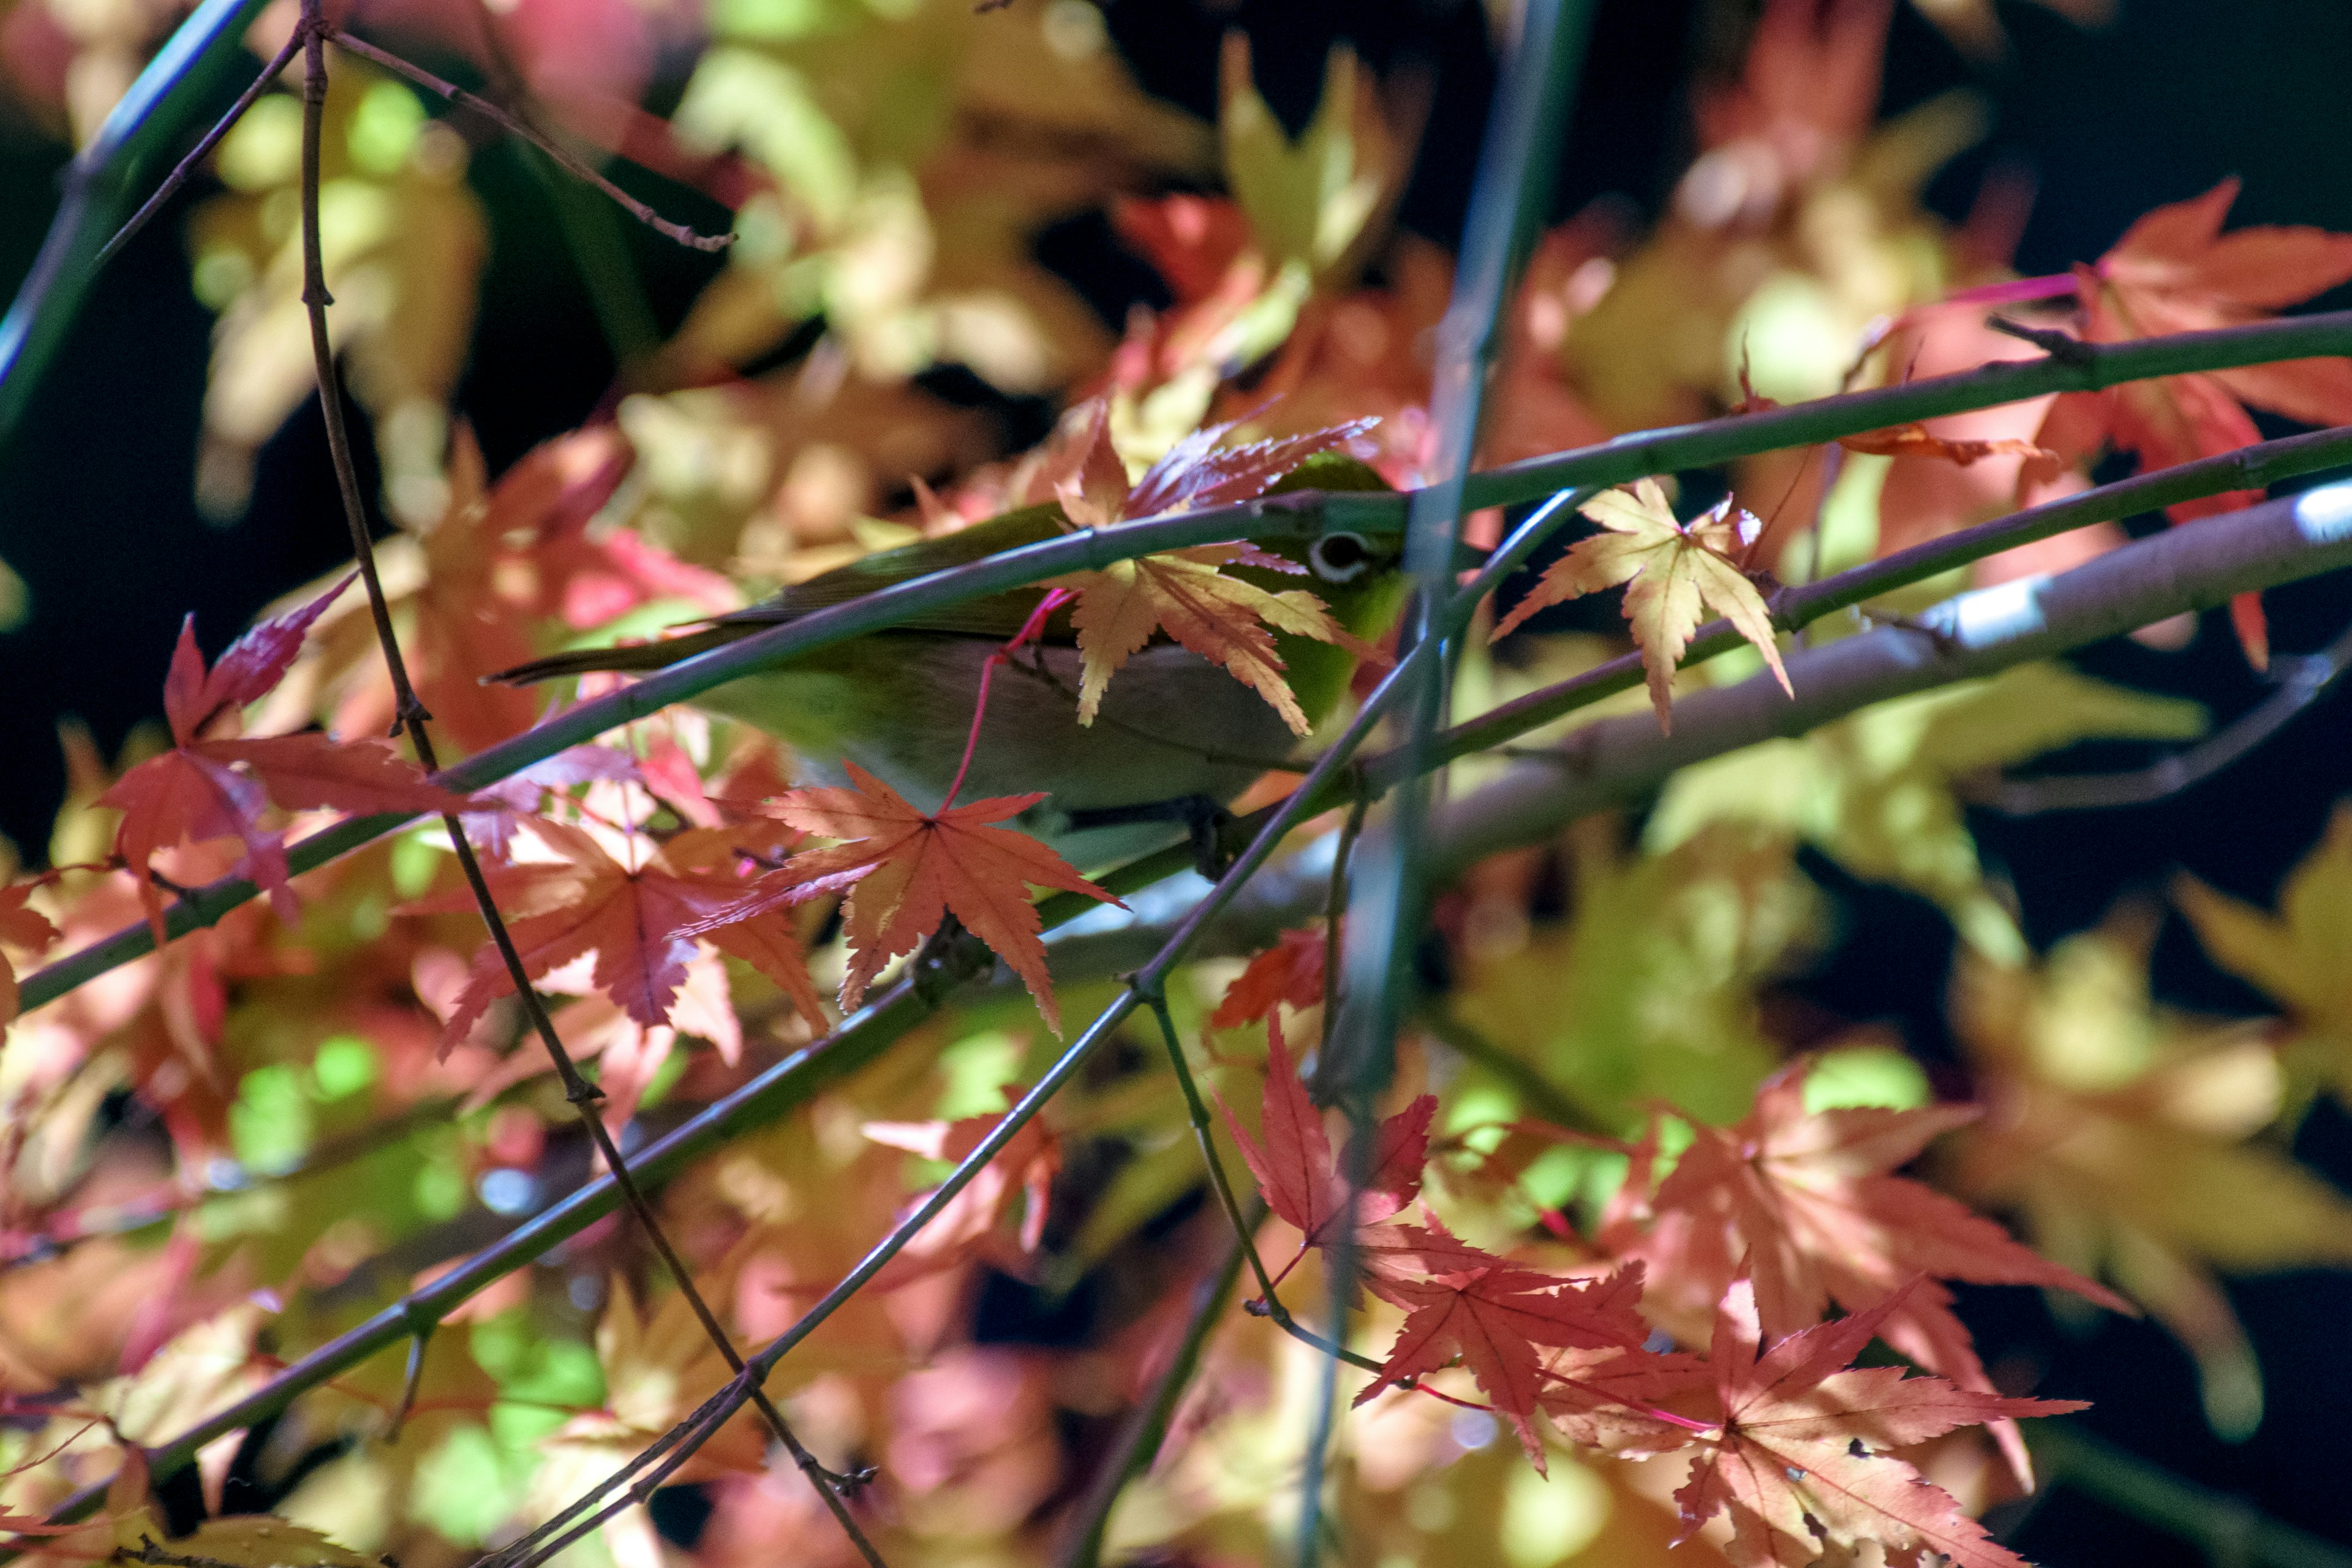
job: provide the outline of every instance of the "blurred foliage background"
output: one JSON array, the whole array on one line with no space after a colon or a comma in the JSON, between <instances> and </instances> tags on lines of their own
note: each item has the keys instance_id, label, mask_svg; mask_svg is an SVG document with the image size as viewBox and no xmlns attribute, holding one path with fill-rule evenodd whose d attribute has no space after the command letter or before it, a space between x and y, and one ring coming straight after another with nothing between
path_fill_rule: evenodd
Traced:
<instances>
[{"instance_id":1,"label":"blurred foliage background","mask_svg":"<svg viewBox=\"0 0 2352 1568\"><path fill-rule=\"evenodd\" d=\"M217 304L237 296L287 176L283 127L254 124L221 168L108 268L28 415L0 455L0 831L27 848L44 844L66 783L58 725L84 724L107 757L155 712L156 675L188 610L215 647L258 609L343 558L320 423L301 385L248 387L241 411L205 406ZM2245 185L2232 221L2352 228L2352 140L2340 132L2343 83L2352 79L2352 9L2332 0L2117 0L2110 6L1923 3L1897 8L1886 47L1885 116L1967 91L1985 129L1927 182L1926 206L1959 224L1993 181L2031 187L2014 260L2030 276L2099 255L2137 216L2237 174ZM348 328L352 372L373 425L361 452L395 509L434 512L446 431L404 379L445 380L492 477L656 373L645 356L685 330L745 368L787 363L810 346L804 328L711 305L707 289L726 266L612 218L510 139L462 142L396 88L389 99L342 100L341 139L364 180L438 182L446 199L383 240L382 310ZM2273 1004L2208 957L2166 895L2178 873L2266 909L2352 783L2352 698L2337 690L2227 773L2152 806L2014 819L1971 808L1966 823L2032 949L2060 951L2049 984L2093 985L2145 943L2157 1002L2210 1013L2260 1015ZM2351 1456L2340 1413L2352 1405L2352 1276L2299 1272L2231 1280L2225 1286L2262 1358L2265 1418L2249 1439L2224 1443L2206 1422L2184 1351L2155 1323L2111 1318L2066 1332L2025 1292L1959 1292L1987 1364L2016 1357L2095 1405L2089 1428L2307 1529L2352 1543L2336 1479ZM1223 36L1245 33L1259 90L1294 133L1315 111L1333 43L1350 43L1371 76L1416 92L1424 132L1395 221L1441 247L1455 241L1493 75L1486 13L1463 0L1054 2L1073 51L1114 50L1146 94L1213 122ZM1734 71L1756 8L1743 0L1603 0L1551 216L1617 213L1637 228L1667 208L1693 153L1689 83ZM1809 846L1801 864L1834 903L1831 933L1777 989L1778 1005L1898 1028L1935 1075L1958 1061L1955 1027L2031 1031L1991 981L1953 1010L1954 911ZM908 470L1027 448L1051 428L1055 371L982 316L935 313L912 348L902 315L861 309L854 247L835 273L802 281L855 355L917 369ZM1134 305L1168 306L1171 287L1118 233L1081 174L1078 189L1021 189L1045 276L1033 300L1054 342L1113 342ZM583 8L629 34L619 87L653 112L719 126L776 90L748 51L739 78L704 71L657 6ZM2272 689L2248 668L2221 618L2179 651L2119 641L2076 661L2088 674L2203 703L2221 724ZM58 121L0 100L0 283L14 285L37 247L68 147ZM2189 1546L2063 1491L2035 1513L2017 1544L2051 1563L2194 1561ZM1102 179L1192 189L1210 177L1197 132L1138 102L1110 117ZM2352 616L2346 585L2322 580L2270 595L2273 645L2287 655L2321 647ZM2293 1153L2339 1185L2352 1186L2352 1121L2331 1098L2295 1124ZM939 240L953 268L1018 270L986 247L1022 226L977 211ZM617 164L618 181L699 227L724 226L728 210L684 186ZM137 41L168 20L169 6L93 3L56 12ZM399 290L402 266L437 277L479 267L478 303ZM974 181L1009 153L979 134L926 179ZM2153 745L2107 741L2053 758L2056 769L2136 765ZM797 142L775 157L814 190L841 175ZM432 49L431 6L417 6L425 64L461 72L462 57ZM747 37L761 26L759 0L712 5ZM2063 947L2123 908L2118 934ZM881 400L855 417L886 424L908 412ZM1675 837L1665 813L1650 823L1654 847ZM0 50L26 33L16 0ZM263 343L279 322L241 323Z\"/></svg>"}]
</instances>

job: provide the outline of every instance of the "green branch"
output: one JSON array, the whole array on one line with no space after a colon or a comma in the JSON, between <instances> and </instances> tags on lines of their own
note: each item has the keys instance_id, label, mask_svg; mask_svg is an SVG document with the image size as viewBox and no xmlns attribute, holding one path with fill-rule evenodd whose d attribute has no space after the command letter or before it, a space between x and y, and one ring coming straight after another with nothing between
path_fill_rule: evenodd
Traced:
<instances>
[{"instance_id":1,"label":"green branch","mask_svg":"<svg viewBox=\"0 0 2352 1568\"><path fill-rule=\"evenodd\" d=\"M99 256L130 204L131 192L142 184L246 57L241 40L264 0L204 0L142 72L65 172L63 199L33 266L0 325L0 442L5 441L96 279Z\"/></svg>"},{"instance_id":2,"label":"green branch","mask_svg":"<svg viewBox=\"0 0 2352 1568\"><path fill-rule=\"evenodd\" d=\"M1646 712L1589 726L1563 746L1559 762L1531 763L1437 815L1431 847L1441 875L1499 848L1548 837L1568 819L1653 788L1672 768L1840 718L1868 703L2086 645L2167 616L2225 602L2231 595L2352 565L2352 487L2329 487L2140 541L2062 575L1966 595L1945 607L1933 634L1893 627L1796 655L1789 663L1803 700L1793 704L1766 679L1694 696L1677 707L1682 727L1664 738ZM609 1174L590 1183L427 1286L291 1364L243 1400L149 1452L158 1476L185 1465L205 1444L283 1411L294 1398L445 1316L472 1294L614 1209L618 1196ZM686 1121L632 1158L631 1169L656 1184L723 1142L772 1122L871 1060L930 1013L961 973L976 972L987 955L958 949L938 957L945 973L904 979L840 1028ZM1165 939L1160 961L1138 979L1154 984L1215 922L1323 780L1310 777L1246 858ZM999 1140L978 1149L898 1231L910 1236L995 1153ZM1064 1058L1080 1057L1133 1009L1132 989ZM76 1493L53 1517L76 1518L104 1496L102 1483ZM772 1344L751 1365L762 1373L781 1352ZM1302 879L1302 901L1319 895L1319 880ZM805 1317L785 1338L794 1343L815 1324Z\"/></svg>"},{"instance_id":3,"label":"green branch","mask_svg":"<svg viewBox=\"0 0 2352 1568\"><path fill-rule=\"evenodd\" d=\"M568 748L772 662L823 647L950 605L1163 550L1234 539L1306 539L1326 531L1390 531L1402 527L1411 493L1297 494L1082 531L869 594L678 664L605 697L578 705L436 775L457 791L477 790ZM2136 376L2246 364L2288 355L2352 352L2352 311L2097 348L2087 365L2061 361L2004 362L1957 375L1620 439L1561 456L1471 476L1465 496L1470 507L1533 500L1575 485L1617 482L1679 465L1712 462L1879 427L1886 422L1993 405L2083 382L2098 386ZM2101 490L2018 516L2012 544L2137 510L2243 487L2210 481L2231 464L2264 463L2233 471L2283 478L2348 459L2321 434L2261 447L2143 477L2136 507L2087 516ZM144 922L122 930L26 977L20 1004L27 1012L154 948ZM348 819L289 847L290 872L305 873L398 829L414 818L388 814ZM210 926L255 895L250 880L229 877L193 890L165 910L170 937ZM1979 556L1939 553L1948 540L1917 547L1864 570L1878 573L1864 597L1900 586L1887 574L1902 562L1912 582ZM1489 743L1460 729L1443 737L1441 761ZM1690 657L1707 658L1729 645L1704 631ZM1852 580L1849 574L1814 585L1808 594Z\"/></svg>"}]
</instances>

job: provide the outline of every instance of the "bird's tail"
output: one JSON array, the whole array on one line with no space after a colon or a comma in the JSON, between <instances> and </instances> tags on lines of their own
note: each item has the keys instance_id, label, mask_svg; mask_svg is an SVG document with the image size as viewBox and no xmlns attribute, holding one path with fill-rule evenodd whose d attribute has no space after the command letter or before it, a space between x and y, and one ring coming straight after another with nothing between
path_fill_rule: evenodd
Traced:
<instances>
[{"instance_id":1,"label":"bird's tail","mask_svg":"<svg viewBox=\"0 0 2352 1568\"><path fill-rule=\"evenodd\" d=\"M646 643L571 650L546 657L483 677L482 682L522 686L556 679L602 671L640 672L662 668L688 658L720 647L745 635L746 627L721 626L686 636Z\"/></svg>"}]
</instances>

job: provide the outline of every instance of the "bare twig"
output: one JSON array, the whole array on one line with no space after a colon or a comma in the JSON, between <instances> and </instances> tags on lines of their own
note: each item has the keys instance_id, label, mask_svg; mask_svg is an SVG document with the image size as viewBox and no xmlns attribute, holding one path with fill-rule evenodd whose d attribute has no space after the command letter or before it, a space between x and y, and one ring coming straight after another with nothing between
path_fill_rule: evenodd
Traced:
<instances>
[{"instance_id":1,"label":"bare twig","mask_svg":"<svg viewBox=\"0 0 2352 1568\"><path fill-rule=\"evenodd\" d=\"M1531 1064L1507 1051L1443 1006L1432 1005L1423 1007L1416 1016L1422 1027L1439 1043L1503 1083L1547 1121L1562 1128L1598 1132L1614 1131L1595 1126L1592 1116L1576 1104L1559 1087Z\"/></svg>"},{"instance_id":2,"label":"bare twig","mask_svg":"<svg viewBox=\"0 0 2352 1568\"><path fill-rule=\"evenodd\" d=\"M2004 778L1958 782L1961 795L1970 802L2012 816L2152 804L2185 790L2217 773L2265 742L2325 694L2352 666L2352 627L2348 627L2320 651L2305 656L2275 656L2270 668L2279 689L2247 712L2200 742L2141 769L2106 773L2063 775L2026 779Z\"/></svg>"},{"instance_id":3,"label":"bare twig","mask_svg":"<svg viewBox=\"0 0 2352 1568\"><path fill-rule=\"evenodd\" d=\"M164 182L100 249L92 265L100 267L132 239L162 206L184 185L207 156L260 96L279 76L304 45L304 31L298 26L274 57L226 112L173 170Z\"/></svg>"},{"instance_id":4,"label":"bare twig","mask_svg":"<svg viewBox=\"0 0 2352 1568\"><path fill-rule=\"evenodd\" d=\"M402 77L458 106L488 118L503 129L541 151L576 178L593 185L642 224L685 247L706 252L722 251L734 242L732 234L705 235L687 225L664 218L653 207L635 198L518 114L446 81L395 55L331 26L327 31L339 47Z\"/></svg>"},{"instance_id":5,"label":"bare twig","mask_svg":"<svg viewBox=\"0 0 2352 1568\"><path fill-rule=\"evenodd\" d=\"M322 408L343 510L395 700L395 732L404 732L429 772L440 771L426 725L429 718L410 680L378 572L341 406L341 388L331 345L319 205L323 112L328 86L324 45L330 31L320 0L305 0L298 32L304 44L302 189L303 292ZM570 1103L591 1135L639 1226L672 1276L704 1331L736 1373L745 1365L631 1174L615 1141L595 1108L603 1095L580 1074L535 989L457 815L443 817L449 841L525 1015L548 1052ZM813 1485L870 1568L886 1566L839 1495L845 1484L816 1461L764 1391L754 1389L753 1404ZM410 1386L394 1418L395 1427L414 1396L414 1379L422 1369L423 1332L414 1342Z\"/></svg>"},{"instance_id":6,"label":"bare twig","mask_svg":"<svg viewBox=\"0 0 2352 1568\"><path fill-rule=\"evenodd\" d=\"M1542 840L1570 820L1650 791L1675 768L1781 733L1798 733L1881 700L2079 647L2173 614L2223 603L2233 594L2352 566L2352 487L2337 487L2211 519L2130 545L2039 584L1975 595L1946 612L1967 633L1962 652L1929 662L1916 635L1888 628L1796 655L1787 662L1807 701L1791 705L1768 679L1694 696L1677 707L1682 722L1669 740L1647 713L1588 726L1571 744L1585 760L1537 778L1533 769L1450 804L1435 819L1429 847L1436 876L1446 876L1506 845ZM154 1473L170 1474L212 1441L281 1412L297 1397L410 1335L419 1316L442 1317L504 1274L609 1214L620 1201L610 1173L553 1204L502 1240L286 1368L242 1399L148 1450ZM910 979L901 979L832 1035L805 1048L642 1150L632 1167L646 1180L660 1180L741 1131L772 1123L831 1082L866 1065L932 1011ZM1251 823L1274 829L1259 837L1212 896L1169 929L1162 973L1211 929L1280 836L1325 797L1348 798L1335 765ZM1102 879L1123 891L1191 865L1181 847ZM673 1455L704 1426L668 1433L626 1467L616 1486ZM51 1512L58 1522L84 1517L104 1499L105 1480L79 1489ZM936 958L977 974L992 965L985 949L972 941ZM700 1415L711 1431L748 1396L730 1385ZM957 1192L1003 1145L990 1144L949 1178ZM1323 900L1321 879L1302 892L1296 914L1258 913L1287 922ZM1070 919L1080 900L1039 906L1049 924ZM1116 1008L1111 1028L1131 1009L1132 992ZM909 1217L917 1229L936 1213L927 1208Z\"/></svg>"}]
</instances>

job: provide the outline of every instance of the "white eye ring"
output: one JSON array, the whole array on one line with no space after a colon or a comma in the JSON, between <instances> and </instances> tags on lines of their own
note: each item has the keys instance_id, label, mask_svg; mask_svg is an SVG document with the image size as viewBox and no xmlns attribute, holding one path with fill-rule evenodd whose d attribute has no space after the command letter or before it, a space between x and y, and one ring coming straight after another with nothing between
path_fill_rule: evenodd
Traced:
<instances>
[{"instance_id":1,"label":"white eye ring","mask_svg":"<svg viewBox=\"0 0 2352 1568\"><path fill-rule=\"evenodd\" d=\"M1311 545L1308 553L1308 563L1316 576L1326 582L1337 584L1349 583L1362 575L1370 565L1371 554L1368 542L1358 533L1340 531L1321 535Z\"/></svg>"}]
</instances>

